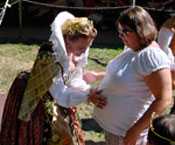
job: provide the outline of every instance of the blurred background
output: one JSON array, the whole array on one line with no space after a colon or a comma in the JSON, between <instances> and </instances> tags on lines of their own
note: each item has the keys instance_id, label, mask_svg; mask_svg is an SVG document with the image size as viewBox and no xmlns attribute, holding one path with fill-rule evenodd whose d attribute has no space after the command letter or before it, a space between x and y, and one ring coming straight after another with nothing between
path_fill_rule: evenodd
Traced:
<instances>
[{"instance_id":1,"label":"blurred background","mask_svg":"<svg viewBox=\"0 0 175 145\"><path fill-rule=\"evenodd\" d=\"M120 12L127 8L135 5L139 5L145 8L151 14L154 19L158 29L159 29L162 24L166 19L175 14L175 0L165 0L167 1L161 0L0 0L0 8L4 9L6 2L12 7L7 7L5 13L4 17L3 17L0 29L0 42L13 41L38 42L42 41L47 40L50 34L50 25L53 20L57 14L61 11L68 11L72 13L76 16L84 16L88 17L93 20L95 25L98 30L98 36L94 44L101 47L106 46L110 46L121 45L117 38L115 24L115 22ZM2 11L0 15L2 15Z\"/></svg>"}]
</instances>

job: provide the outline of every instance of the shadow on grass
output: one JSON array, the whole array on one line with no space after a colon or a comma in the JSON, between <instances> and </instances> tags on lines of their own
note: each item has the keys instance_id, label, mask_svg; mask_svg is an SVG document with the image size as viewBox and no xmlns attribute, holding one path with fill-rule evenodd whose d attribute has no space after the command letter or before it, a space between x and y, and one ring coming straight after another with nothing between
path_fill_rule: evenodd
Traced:
<instances>
[{"instance_id":1,"label":"shadow on grass","mask_svg":"<svg viewBox=\"0 0 175 145\"><path fill-rule=\"evenodd\" d=\"M92 131L99 132L103 132L103 130L93 118L88 118L90 119L82 119L81 121L82 125L82 129L85 131ZM103 141L95 142L91 140L87 140L86 143L86 145L105 145L105 142Z\"/></svg>"},{"instance_id":2,"label":"shadow on grass","mask_svg":"<svg viewBox=\"0 0 175 145\"><path fill-rule=\"evenodd\" d=\"M81 120L82 128L84 131L89 131L102 132L103 130L102 129L98 124L93 118L88 118L90 119L83 119Z\"/></svg>"}]
</instances>

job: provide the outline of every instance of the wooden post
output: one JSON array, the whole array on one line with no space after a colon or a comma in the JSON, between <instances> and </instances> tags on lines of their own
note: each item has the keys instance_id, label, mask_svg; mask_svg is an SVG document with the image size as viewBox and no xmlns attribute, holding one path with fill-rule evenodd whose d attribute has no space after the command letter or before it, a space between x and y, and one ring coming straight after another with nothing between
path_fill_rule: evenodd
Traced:
<instances>
[{"instance_id":1,"label":"wooden post","mask_svg":"<svg viewBox=\"0 0 175 145\"><path fill-rule=\"evenodd\" d=\"M133 2L132 6L135 7L136 3L136 0L133 0Z\"/></svg>"},{"instance_id":2,"label":"wooden post","mask_svg":"<svg viewBox=\"0 0 175 145\"><path fill-rule=\"evenodd\" d=\"M23 27L22 22L22 0L19 0L18 6L18 10L19 14L18 12L19 20L19 38L22 38L22 31Z\"/></svg>"},{"instance_id":3,"label":"wooden post","mask_svg":"<svg viewBox=\"0 0 175 145\"><path fill-rule=\"evenodd\" d=\"M107 0L107 7L111 6L110 5L110 0Z\"/></svg>"}]
</instances>

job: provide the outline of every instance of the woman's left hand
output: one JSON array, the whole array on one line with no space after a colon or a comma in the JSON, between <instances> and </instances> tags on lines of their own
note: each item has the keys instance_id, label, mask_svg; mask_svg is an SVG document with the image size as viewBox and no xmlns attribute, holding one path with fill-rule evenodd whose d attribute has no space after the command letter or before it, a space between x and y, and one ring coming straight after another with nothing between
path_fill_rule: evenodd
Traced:
<instances>
[{"instance_id":1,"label":"woman's left hand","mask_svg":"<svg viewBox=\"0 0 175 145\"><path fill-rule=\"evenodd\" d=\"M123 140L123 145L136 145L136 143L140 133L138 133L138 131L133 127L131 127L127 132Z\"/></svg>"},{"instance_id":2,"label":"woman's left hand","mask_svg":"<svg viewBox=\"0 0 175 145\"><path fill-rule=\"evenodd\" d=\"M91 89L90 92L88 99L89 102L91 102L97 107L102 109L106 106L107 102L106 97L102 96L101 94L102 90L95 89Z\"/></svg>"}]
</instances>

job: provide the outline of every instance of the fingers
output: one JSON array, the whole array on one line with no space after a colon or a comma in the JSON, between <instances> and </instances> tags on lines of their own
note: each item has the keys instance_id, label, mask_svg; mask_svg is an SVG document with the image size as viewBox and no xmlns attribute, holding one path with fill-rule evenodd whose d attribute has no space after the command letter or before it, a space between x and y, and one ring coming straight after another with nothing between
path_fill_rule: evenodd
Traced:
<instances>
[{"instance_id":1,"label":"fingers","mask_svg":"<svg viewBox=\"0 0 175 145\"><path fill-rule=\"evenodd\" d=\"M101 95L102 91L102 90L97 89L94 89L90 90L89 100L88 98L88 100L93 103L96 107L103 109L107 104L107 100L106 97L105 97Z\"/></svg>"},{"instance_id":2,"label":"fingers","mask_svg":"<svg viewBox=\"0 0 175 145\"><path fill-rule=\"evenodd\" d=\"M106 103L102 102L100 103L96 103L95 106L101 109L103 109L106 105Z\"/></svg>"},{"instance_id":3,"label":"fingers","mask_svg":"<svg viewBox=\"0 0 175 145\"><path fill-rule=\"evenodd\" d=\"M90 90L90 94L96 95L100 95L101 94L103 90L96 88L94 89L92 89Z\"/></svg>"},{"instance_id":4,"label":"fingers","mask_svg":"<svg viewBox=\"0 0 175 145\"><path fill-rule=\"evenodd\" d=\"M95 97L92 103L94 103L95 106L102 109L106 106L107 102L107 99L104 97L100 96L96 96L96 99Z\"/></svg>"}]
</instances>

